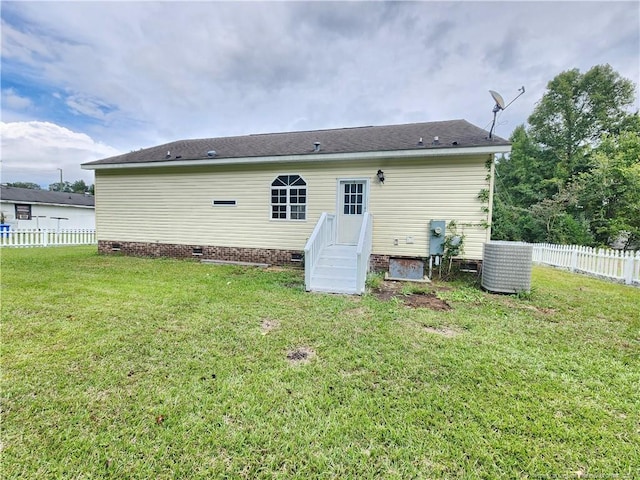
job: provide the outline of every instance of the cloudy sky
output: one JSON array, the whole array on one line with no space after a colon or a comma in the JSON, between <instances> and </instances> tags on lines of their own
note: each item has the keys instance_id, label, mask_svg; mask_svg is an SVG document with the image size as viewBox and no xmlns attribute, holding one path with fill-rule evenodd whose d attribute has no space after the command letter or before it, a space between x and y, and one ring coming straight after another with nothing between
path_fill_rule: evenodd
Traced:
<instances>
[{"instance_id":1,"label":"cloudy sky","mask_svg":"<svg viewBox=\"0 0 640 480\"><path fill-rule=\"evenodd\" d=\"M562 71L577 68L584 72L594 65L608 63L619 73L637 83L640 78L640 7L638 2L242 2L1 2L2 182L29 181L45 186L58 180L60 167L66 180L93 181L93 173L79 169L80 163L178 139L442 120L464 118L482 128L490 128L494 103L487 90L499 91L508 103L523 85L527 92L499 115L496 133L507 138L516 126L525 122L551 79Z\"/></svg>"}]
</instances>

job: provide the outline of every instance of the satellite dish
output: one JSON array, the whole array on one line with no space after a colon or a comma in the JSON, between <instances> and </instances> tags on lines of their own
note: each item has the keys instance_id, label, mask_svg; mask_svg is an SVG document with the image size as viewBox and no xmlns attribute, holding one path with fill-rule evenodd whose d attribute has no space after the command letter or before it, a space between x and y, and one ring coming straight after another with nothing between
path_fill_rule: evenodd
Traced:
<instances>
[{"instance_id":1,"label":"satellite dish","mask_svg":"<svg viewBox=\"0 0 640 480\"><path fill-rule=\"evenodd\" d=\"M502 110L505 108L505 103L502 96L497 92L492 90L489 90L489 92L495 101L496 103L496 107L500 107L498 108Z\"/></svg>"},{"instance_id":2,"label":"satellite dish","mask_svg":"<svg viewBox=\"0 0 640 480\"><path fill-rule=\"evenodd\" d=\"M489 139L492 139L492 134L495 126L497 111L504 110L523 94L525 93L525 88L523 85L518 91L520 92L512 101L505 105L504 98L497 92L489 89L489 92L496 103L493 109L493 120L491 128L489 134Z\"/></svg>"}]
</instances>

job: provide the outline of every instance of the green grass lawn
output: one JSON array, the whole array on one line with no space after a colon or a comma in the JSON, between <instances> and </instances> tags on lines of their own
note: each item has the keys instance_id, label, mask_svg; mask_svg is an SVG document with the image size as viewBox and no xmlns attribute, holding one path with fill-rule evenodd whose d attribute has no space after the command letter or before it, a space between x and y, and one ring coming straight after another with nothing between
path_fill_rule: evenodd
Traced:
<instances>
[{"instance_id":1,"label":"green grass lawn","mask_svg":"<svg viewBox=\"0 0 640 480\"><path fill-rule=\"evenodd\" d=\"M468 281L442 285L437 294L453 308L447 311L408 308L401 300L304 293L302 271L207 265L188 261L96 255L95 248L2 249L2 478L639 478L640 470L640 290L547 268L534 268L532 294L519 297L484 293Z\"/></svg>"}]
</instances>

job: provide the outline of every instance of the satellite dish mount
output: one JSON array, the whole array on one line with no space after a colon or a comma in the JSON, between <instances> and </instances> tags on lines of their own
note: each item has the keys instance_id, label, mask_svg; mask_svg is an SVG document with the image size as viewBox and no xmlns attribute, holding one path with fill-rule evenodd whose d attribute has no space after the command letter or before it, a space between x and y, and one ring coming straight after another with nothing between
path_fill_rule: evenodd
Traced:
<instances>
[{"instance_id":1,"label":"satellite dish mount","mask_svg":"<svg viewBox=\"0 0 640 480\"><path fill-rule=\"evenodd\" d=\"M491 128L489 134L489 139L492 139L492 136L496 121L496 117L498 112L507 108L518 98L525 93L525 88L523 85L517 92L521 92L506 105L502 96L497 92L489 89L489 92L496 103L492 111L493 113L493 119Z\"/></svg>"}]
</instances>

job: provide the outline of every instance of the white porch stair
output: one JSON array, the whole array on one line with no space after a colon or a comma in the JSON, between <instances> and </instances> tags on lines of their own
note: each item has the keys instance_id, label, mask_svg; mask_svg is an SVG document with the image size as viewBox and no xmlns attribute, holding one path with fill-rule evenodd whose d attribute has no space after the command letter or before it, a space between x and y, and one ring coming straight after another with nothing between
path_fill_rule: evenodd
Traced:
<instances>
[{"instance_id":1,"label":"white porch stair","mask_svg":"<svg viewBox=\"0 0 640 480\"><path fill-rule=\"evenodd\" d=\"M304 248L305 256L305 287L307 291L352 294L364 294L366 277L369 268L369 262L372 246L373 218L368 212L364 213L357 245L336 244L336 215L323 212Z\"/></svg>"},{"instance_id":2,"label":"white porch stair","mask_svg":"<svg viewBox=\"0 0 640 480\"><path fill-rule=\"evenodd\" d=\"M360 293L357 288L357 256L356 252L357 246L353 245L331 245L325 247L321 252L317 262L311 274L310 290L320 292L355 294Z\"/></svg>"}]
</instances>

